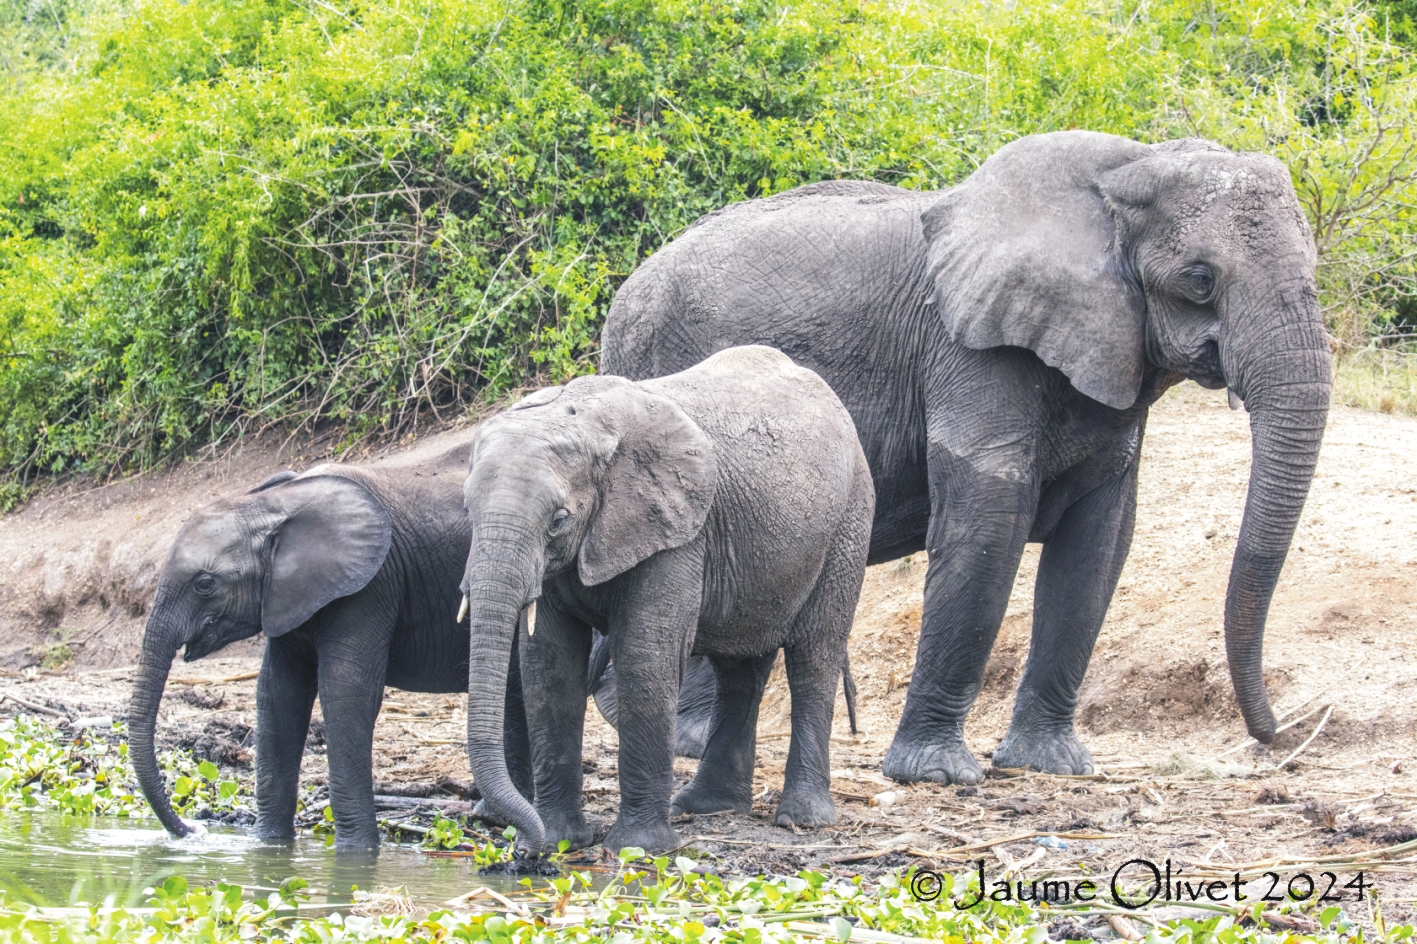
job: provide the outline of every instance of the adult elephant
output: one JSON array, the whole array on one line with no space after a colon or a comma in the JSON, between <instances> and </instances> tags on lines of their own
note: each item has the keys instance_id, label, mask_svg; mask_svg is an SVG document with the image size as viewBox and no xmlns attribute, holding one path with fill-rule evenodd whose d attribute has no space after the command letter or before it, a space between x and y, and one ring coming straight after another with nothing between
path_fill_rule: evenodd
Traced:
<instances>
[{"instance_id":1,"label":"adult elephant","mask_svg":"<svg viewBox=\"0 0 1417 944\"><path fill-rule=\"evenodd\" d=\"M468 448L465 442L436 458L383 467L323 465L302 474L280 473L246 494L218 501L194 513L178 534L163 570L145 630L129 716L131 759L144 796L168 831L182 837L190 828L173 812L156 759L154 734L159 705L175 653L185 646L185 660L198 659L234 641L264 632L267 642L257 685L257 836L276 839L293 837L301 760L316 694L324 715L337 848L376 848L379 843L372 789L372 739L386 684L409 691L451 693L467 691L468 635L457 619L460 583L470 535L462 494ZM507 762L517 788L531 796L530 756L515 653L504 710Z\"/></svg>"},{"instance_id":2,"label":"adult elephant","mask_svg":"<svg viewBox=\"0 0 1417 944\"><path fill-rule=\"evenodd\" d=\"M1254 464L1224 612L1231 678L1250 734L1269 743L1276 727L1262 678L1262 640L1268 606L1311 481L1330 396L1330 357L1315 290L1315 249L1286 170L1277 160L1189 139L1149 146L1111 135L1074 131L1022 138L1004 147L952 190L924 194L873 183L833 181L727 207L702 219L643 264L620 288L602 334L602 372L639 379L675 373L727 345L774 345L827 380L853 416L875 480L877 499L870 560L877 563L925 548L929 561L917 662L900 725L885 759L885 774L902 781L978 782L983 773L962 739L962 723L977 694L1026 541L1042 542L1030 652L1008 732L992 758L995 765L1076 774L1091 771L1091 757L1073 730L1077 693L1132 539L1139 453L1149 405L1185 377L1211 389L1226 388L1250 410Z\"/></svg>"}]
</instances>

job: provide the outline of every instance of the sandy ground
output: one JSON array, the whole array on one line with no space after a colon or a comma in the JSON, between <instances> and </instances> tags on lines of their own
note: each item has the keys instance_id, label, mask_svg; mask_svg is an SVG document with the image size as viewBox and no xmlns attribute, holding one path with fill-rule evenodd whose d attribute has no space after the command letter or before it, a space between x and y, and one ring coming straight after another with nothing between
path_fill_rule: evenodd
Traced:
<instances>
[{"instance_id":1,"label":"sandy ground","mask_svg":"<svg viewBox=\"0 0 1417 944\"><path fill-rule=\"evenodd\" d=\"M1250 454L1246 413L1228 411L1224 396L1187 385L1169 394L1153 412L1144 449L1136 539L1083 690L1078 729L1100 765L1089 779L992 771L978 788L891 785L878 772L904 701L919 629L923 560L907 558L869 571L850 645L862 719L860 735L851 735L839 702L832 765L841 821L834 828L796 833L770 825L788 744L786 685L779 672L768 688L759 728L758 805L751 816L701 816L675 824L690 850L723 868L787 872L812 864L854 874L919 863L962 870L982 858L990 875L1107 876L1124 861L1141 856L1197 875L1290 856L1274 866L1283 881L1307 872L1324 888L1323 868L1340 872L1339 894L1360 863L1393 917L1410 916L1417 893L1417 859L1379 865L1372 851L1417 838L1417 548L1417 420L1335 407L1313 489L1270 613L1266 661L1270 692L1282 720L1303 717L1270 748L1248 745L1231 692L1220 635L1224 589L1243 506ZM0 689L85 714L121 713L151 579L179 523L192 508L289 465L301 467L322 455L318 442L289 447L284 463L271 446L98 490L59 491L0 521L0 561L13 575L0 594L0 653L7 665ZM176 670L163 711L167 736L239 764L248 760L239 745L253 719L253 680L258 642ZM461 698L390 691L376 737L377 781L395 785L466 777ZM1029 548L966 736L982 759L1003 737L1027 648L1037 547ZM597 830L608 829L617 804L615 733L591 710L586 739L587 810ZM74 658L57 672L32 664L63 642ZM314 745L307 756L307 781L324 777L324 757ZM464 432L454 431L414 445L431 451ZM1315 863L1324 856L1369 856L1344 864ZM1034 832L1064 832L1063 849ZM959 848L1021 835L988 849ZM678 762L682 781L692 773L693 761ZM1259 895L1271 884L1262 878L1247 891Z\"/></svg>"}]
</instances>

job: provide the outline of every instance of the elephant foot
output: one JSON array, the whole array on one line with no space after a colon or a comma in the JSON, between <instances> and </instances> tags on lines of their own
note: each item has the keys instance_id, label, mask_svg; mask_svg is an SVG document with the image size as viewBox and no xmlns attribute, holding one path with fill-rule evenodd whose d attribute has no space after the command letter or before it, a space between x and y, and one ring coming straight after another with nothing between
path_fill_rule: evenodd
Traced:
<instances>
[{"instance_id":1,"label":"elephant foot","mask_svg":"<svg viewBox=\"0 0 1417 944\"><path fill-rule=\"evenodd\" d=\"M1094 769L1090 752L1078 739L1071 726L1061 731L1041 732L1023 731L1012 725L993 755L992 765L999 768L1026 768L1048 773L1066 775L1085 775L1093 773Z\"/></svg>"},{"instance_id":2,"label":"elephant foot","mask_svg":"<svg viewBox=\"0 0 1417 944\"><path fill-rule=\"evenodd\" d=\"M884 776L903 783L929 781L945 784L978 784L983 778L983 770L962 740L954 739L945 743L912 743L905 741L898 735L886 754L883 765Z\"/></svg>"},{"instance_id":3,"label":"elephant foot","mask_svg":"<svg viewBox=\"0 0 1417 944\"><path fill-rule=\"evenodd\" d=\"M624 823L618 819L602 842L603 847L618 853L622 849L633 847L643 849L646 854L663 854L680 847L680 840L677 834L667 821L657 824L642 824Z\"/></svg>"},{"instance_id":4,"label":"elephant foot","mask_svg":"<svg viewBox=\"0 0 1417 944\"><path fill-rule=\"evenodd\" d=\"M349 831L342 834L336 825L335 844L336 853L345 853L360 852L377 854L380 846L380 835L377 829Z\"/></svg>"},{"instance_id":5,"label":"elephant foot","mask_svg":"<svg viewBox=\"0 0 1417 944\"><path fill-rule=\"evenodd\" d=\"M829 792L785 791L780 799L775 818L776 826L783 827L815 828L834 824L837 820L837 812Z\"/></svg>"},{"instance_id":6,"label":"elephant foot","mask_svg":"<svg viewBox=\"0 0 1417 944\"><path fill-rule=\"evenodd\" d=\"M545 828L545 836L544 849L549 852L559 851L559 845L563 840L568 843L567 850L577 850L593 844L594 835L592 831L579 811L573 814L563 814L553 811L538 811Z\"/></svg>"},{"instance_id":7,"label":"elephant foot","mask_svg":"<svg viewBox=\"0 0 1417 944\"><path fill-rule=\"evenodd\" d=\"M705 781L717 779L696 776L692 782L678 792L673 798L670 815L675 816L686 814L707 814L731 811L740 814L750 812L752 803L751 787L745 796L742 791L730 791L727 784L721 782L714 784Z\"/></svg>"},{"instance_id":8,"label":"elephant foot","mask_svg":"<svg viewBox=\"0 0 1417 944\"><path fill-rule=\"evenodd\" d=\"M249 835L265 841L293 841L296 837L293 821L275 825L263 822L258 818L257 822L250 827Z\"/></svg>"}]
</instances>

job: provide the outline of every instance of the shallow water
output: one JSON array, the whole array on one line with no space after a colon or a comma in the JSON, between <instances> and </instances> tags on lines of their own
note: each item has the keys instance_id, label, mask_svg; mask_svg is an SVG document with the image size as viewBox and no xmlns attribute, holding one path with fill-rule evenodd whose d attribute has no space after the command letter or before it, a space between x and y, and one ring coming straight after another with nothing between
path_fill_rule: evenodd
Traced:
<instances>
[{"instance_id":1,"label":"shallow water","mask_svg":"<svg viewBox=\"0 0 1417 944\"><path fill-rule=\"evenodd\" d=\"M418 905L433 906L481 885L504 891L517 887L516 877L479 877L470 859L431 856L411 846L385 844L378 855L336 853L323 839L303 838L287 843L265 843L231 827L211 826L208 835L173 839L152 819L130 820L113 817L77 817L48 812L0 811L0 886L7 904L30 903L49 907L102 902L111 895L116 906L141 906L148 896L144 890L178 874L197 886L223 880L253 889L276 890L284 879L297 875L310 883L311 901L350 901L351 888L403 887Z\"/></svg>"}]
</instances>

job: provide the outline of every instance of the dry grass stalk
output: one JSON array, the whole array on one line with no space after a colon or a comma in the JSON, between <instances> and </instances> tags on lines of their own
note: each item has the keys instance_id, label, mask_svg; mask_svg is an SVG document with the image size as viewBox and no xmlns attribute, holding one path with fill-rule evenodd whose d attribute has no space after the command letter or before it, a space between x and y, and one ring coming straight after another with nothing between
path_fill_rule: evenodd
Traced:
<instances>
[{"instance_id":1,"label":"dry grass stalk","mask_svg":"<svg viewBox=\"0 0 1417 944\"><path fill-rule=\"evenodd\" d=\"M350 913L363 917L382 916L412 916L415 912L415 905L404 888L379 887L371 891L355 891L355 904Z\"/></svg>"}]
</instances>

